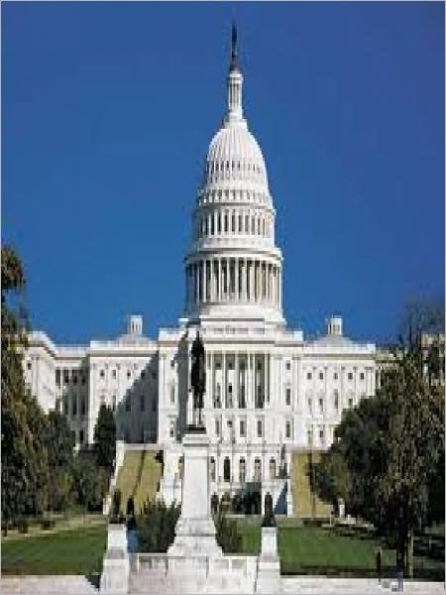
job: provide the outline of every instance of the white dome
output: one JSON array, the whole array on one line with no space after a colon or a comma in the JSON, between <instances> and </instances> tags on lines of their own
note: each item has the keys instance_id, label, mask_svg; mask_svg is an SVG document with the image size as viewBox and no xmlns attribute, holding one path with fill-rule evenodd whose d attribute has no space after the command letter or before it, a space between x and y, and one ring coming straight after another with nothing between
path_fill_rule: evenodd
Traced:
<instances>
[{"instance_id":1,"label":"white dome","mask_svg":"<svg viewBox=\"0 0 446 595\"><path fill-rule=\"evenodd\" d=\"M255 138L249 131L245 121L234 123L229 121L216 133L210 143L206 160L204 176L204 184L208 185L230 180L250 181L268 188L268 184L265 163L261 150Z\"/></svg>"}]
</instances>

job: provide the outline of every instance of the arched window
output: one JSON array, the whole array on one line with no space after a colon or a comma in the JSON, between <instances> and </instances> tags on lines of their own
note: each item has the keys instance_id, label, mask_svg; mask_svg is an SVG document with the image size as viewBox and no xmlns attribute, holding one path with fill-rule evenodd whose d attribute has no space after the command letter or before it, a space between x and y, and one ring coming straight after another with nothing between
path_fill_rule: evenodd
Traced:
<instances>
[{"instance_id":1,"label":"arched window","mask_svg":"<svg viewBox=\"0 0 446 595\"><path fill-rule=\"evenodd\" d=\"M231 472L230 460L229 457L225 457L224 461L223 472L223 480L226 482L230 482Z\"/></svg>"},{"instance_id":2,"label":"arched window","mask_svg":"<svg viewBox=\"0 0 446 595\"><path fill-rule=\"evenodd\" d=\"M210 477L211 481L215 481L216 476L215 461L214 457L211 457L210 462Z\"/></svg>"},{"instance_id":3,"label":"arched window","mask_svg":"<svg viewBox=\"0 0 446 595\"><path fill-rule=\"evenodd\" d=\"M261 467L261 462L259 458L256 458L254 462L254 481L256 482L260 482L262 478Z\"/></svg>"},{"instance_id":4,"label":"arched window","mask_svg":"<svg viewBox=\"0 0 446 595\"><path fill-rule=\"evenodd\" d=\"M246 462L244 458L240 458L239 465L239 482L243 484L246 480Z\"/></svg>"},{"instance_id":5,"label":"arched window","mask_svg":"<svg viewBox=\"0 0 446 595\"><path fill-rule=\"evenodd\" d=\"M276 462L274 458L271 458L269 463L269 467L270 479L273 480L276 476Z\"/></svg>"}]
</instances>

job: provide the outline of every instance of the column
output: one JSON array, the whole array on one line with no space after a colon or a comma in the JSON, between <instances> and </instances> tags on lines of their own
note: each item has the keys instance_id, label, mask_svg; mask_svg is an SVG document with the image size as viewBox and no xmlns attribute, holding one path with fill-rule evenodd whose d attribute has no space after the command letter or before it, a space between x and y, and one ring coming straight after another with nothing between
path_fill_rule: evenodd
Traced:
<instances>
[{"instance_id":1,"label":"column","mask_svg":"<svg viewBox=\"0 0 446 595\"><path fill-rule=\"evenodd\" d=\"M238 302L239 298L239 262L240 262L238 258L234 258L235 268L235 298Z\"/></svg>"},{"instance_id":2,"label":"column","mask_svg":"<svg viewBox=\"0 0 446 595\"><path fill-rule=\"evenodd\" d=\"M242 290L243 300L247 302L247 261L246 257L243 261L243 265L242 286Z\"/></svg>"},{"instance_id":3,"label":"column","mask_svg":"<svg viewBox=\"0 0 446 595\"><path fill-rule=\"evenodd\" d=\"M234 391L233 396L234 402L234 406L235 408L239 408L239 385L240 381L239 362L239 354L236 352L234 356L235 361L234 364L235 376ZM234 430L235 432L235 427Z\"/></svg>"},{"instance_id":4,"label":"column","mask_svg":"<svg viewBox=\"0 0 446 595\"><path fill-rule=\"evenodd\" d=\"M247 352L246 357L246 377L245 375L246 385L245 391L246 397L246 402L247 408L251 408L251 379L250 375L251 365L251 356L249 352Z\"/></svg>"},{"instance_id":5,"label":"column","mask_svg":"<svg viewBox=\"0 0 446 595\"><path fill-rule=\"evenodd\" d=\"M262 390L263 394L264 406L265 404L267 395L269 399L269 395L267 392L268 386L267 382L268 378L267 365L267 353L263 354L263 364L264 372L263 385Z\"/></svg>"},{"instance_id":6,"label":"column","mask_svg":"<svg viewBox=\"0 0 446 595\"><path fill-rule=\"evenodd\" d=\"M226 353L222 351L222 383L221 392L222 408L226 409L226 401L227 397L226 386ZM223 427L222 429L221 427L221 435L222 433Z\"/></svg>"},{"instance_id":7,"label":"column","mask_svg":"<svg viewBox=\"0 0 446 595\"><path fill-rule=\"evenodd\" d=\"M222 268L221 259L218 259L217 264L218 262L218 298L217 298L219 302L221 301L222 297L222 292L221 288L222 280Z\"/></svg>"}]
</instances>

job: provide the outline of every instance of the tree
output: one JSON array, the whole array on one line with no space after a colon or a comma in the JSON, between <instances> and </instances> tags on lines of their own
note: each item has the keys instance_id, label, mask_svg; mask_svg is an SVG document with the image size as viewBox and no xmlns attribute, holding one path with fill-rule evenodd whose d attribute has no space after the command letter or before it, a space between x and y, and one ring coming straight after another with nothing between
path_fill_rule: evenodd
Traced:
<instances>
[{"instance_id":1,"label":"tree","mask_svg":"<svg viewBox=\"0 0 446 595\"><path fill-rule=\"evenodd\" d=\"M112 409L103 404L100 406L98 417L94 431L94 447L96 455L96 460L98 465L105 468L111 473L115 456L116 442L116 426L114 414Z\"/></svg>"},{"instance_id":2,"label":"tree","mask_svg":"<svg viewBox=\"0 0 446 595\"><path fill-rule=\"evenodd\" d=\"M73 495L77 503L85 510L97 511L102 509L102 505L107 489L108 478L106 470L97 467L95 463L78 455L75 460L73 466Z\"/></svg>"},{"instance_id":3,"label":"tree","mask_svg":"<svg viewBox=\"0 0 446 595\"><path fill-rule=\"evenodd\" d=\"M48 456L49 476L49 486L48 501L50 509L59 511L66 509L69 503L72 484L72 469L74 458L73 452L74 444L74 440L66 418L57 411L50 411L47 416L47 421L44 432L44 440Z\"/></svg>"},{"instance_id":4,"label":"tree","mask_svg":"<svg viewBox=\"0 0 446 595\"><path fill-rule=\"evenodd\" d=\"M28 393L25 384L23 370L23 354L27 345L26 334L27 320L24 312L14 301L25 286L25 275L19 258L11 247L2 245L1 256L1 271L2 275L1 302L2 357L1 364L1 399L2 409L1 430L2 452L2 504L3 526L6 533L9 524L22 515L42 513L46 505L46 493L48 477L47 454L42 439L45 417L35 398Z\"/></svg>"},{"instance_id":5,"label":"tree","mask_svg":"<svg viewBox=\"0 0 446 595\"><path fill-rule=\"evenodd\" d=\"M354 410L346 411L335 433L335 441L329 453L329 460L321 469L320 489L331 495L342 496L344 470L336 464L336 458L341 457L348 470L349 480L347 484L346 503L350 511L375 524L379 529L392 533L396 538L398 554L405 558L406 571L409 576L413 575L413 534L431 519L444 516L444 506L438 506L432 499L444 493L444 350L440 350L441 336L431 343L437 351L433 356L432 348L426 349L426 332L438 327L431 307L427 313L418 306L411 309L397 349L393 350L393 364L382 373L382 385L375 397L362 400Z\"/></svg>"}]
</instances>

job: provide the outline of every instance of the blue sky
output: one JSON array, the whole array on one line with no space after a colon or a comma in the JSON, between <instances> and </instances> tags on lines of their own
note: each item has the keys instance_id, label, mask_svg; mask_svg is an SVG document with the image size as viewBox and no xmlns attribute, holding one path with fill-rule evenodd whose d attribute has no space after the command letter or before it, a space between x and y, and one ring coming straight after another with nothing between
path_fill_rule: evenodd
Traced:
<instances>
[{"instance_id":1,"label":"blue sky","mask_svg":"<svg viewBox=\"0 0 446 595\"><path fill-rule=\"evenodd\" d=\"M2 2L2 240L13 243L23 259L28 280L26 299L34 328L45 329L56 342L85 342L92 338L113 337L122 331L125 314L141 312L149 335L156 336L160 326L174 326L182 313L184 300L183 257L190 239L190 218L207 146L224 113L231 18L237 19L244 84L245 115L264 152L277 215L276 236L284 255L284 310L289 324L312 336L323 328L325 317L334 312L344 315L346 333L359 339L382 340L394 333L404 303L415 297L439 296L444 294L444 4L427 2L327 3L262 3Z\"/></svg>"}]
</instances>

